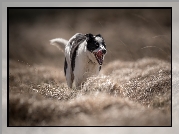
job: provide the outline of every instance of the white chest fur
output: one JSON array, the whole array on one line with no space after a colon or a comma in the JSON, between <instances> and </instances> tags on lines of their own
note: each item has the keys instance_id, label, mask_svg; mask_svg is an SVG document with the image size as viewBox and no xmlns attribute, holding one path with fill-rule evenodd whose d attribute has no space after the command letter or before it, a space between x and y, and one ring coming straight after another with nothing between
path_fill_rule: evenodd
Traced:
<instances>
[{"instance_id":1,"label":"white chest fur","mask_svg":"<svg viewBox=\"0 0 179 134\"><path fill-rule=\"evenodd\" d=\"M74 81L76 86L81 86L79 85L86 81L87 78L91 76L98 75L99 71L99 67L100 67L98 63L96 62L95 57L91 57L91 58L90 60L88 55L90 52L86 50L86 45L81 44L79 47L76 57L75 62L74 75ZM93 56L93 54L90 55Z\"/></svg>"}]
</instances>

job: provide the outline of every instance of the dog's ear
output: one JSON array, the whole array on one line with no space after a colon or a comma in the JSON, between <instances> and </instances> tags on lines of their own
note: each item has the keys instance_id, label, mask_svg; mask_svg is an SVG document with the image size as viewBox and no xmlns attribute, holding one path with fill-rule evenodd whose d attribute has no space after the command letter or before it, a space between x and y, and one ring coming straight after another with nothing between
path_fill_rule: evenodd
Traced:
<instances>
[{"instance_id":1,"label":"dog's ear","mask_svg":"<svg viewBox=\"0 0 179 134\"><path fill-rule=\"evenodd\" d=\"M89 33L90 34L85 34L86 38L87 36L87 41L93 38L93 34Z\"/></svg>"},{"instance_id":2,"label":"dog's ear","mask_svg":"<svg viewBox=\"0 0 179 134\"><path fill-rule=\"evenodd\" d=\"M103 39L104 40L102 36L100 35L102 34L97 34L96 37L99 37Z\"/></svg>"},{"instance_id":3,"label":"dog's ear","mask_svg":"<svg viewBox=\"0 0 179 134\"><path fill-rule=\"evenodd\" d=\"M101 34L98 34L95 36L102 37Z\"/></svg>"}]
</instances>

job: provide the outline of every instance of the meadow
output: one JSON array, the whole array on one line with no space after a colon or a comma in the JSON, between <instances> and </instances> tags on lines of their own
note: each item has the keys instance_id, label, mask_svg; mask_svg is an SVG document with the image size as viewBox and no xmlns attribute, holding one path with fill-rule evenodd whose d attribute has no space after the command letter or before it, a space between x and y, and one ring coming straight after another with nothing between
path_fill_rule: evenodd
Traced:
<instances>
[{"instance_id":1,"label":"meadow","mask_svg":"<svg viewBox=\"0 0 179 134\"><path fill-rule=\"evenodd\" d=\"M10 9L9 12L9 125L12 126L171 126L171 9L47 9ZM68 39L77 32L98 34L99 33L104 37L107 47L107 53L99 76L89 78L85 83L82 89L68 89L63 70L64 54L49 44L49 40L55 38L60 37Z\"/></svg>"}]
</instances>

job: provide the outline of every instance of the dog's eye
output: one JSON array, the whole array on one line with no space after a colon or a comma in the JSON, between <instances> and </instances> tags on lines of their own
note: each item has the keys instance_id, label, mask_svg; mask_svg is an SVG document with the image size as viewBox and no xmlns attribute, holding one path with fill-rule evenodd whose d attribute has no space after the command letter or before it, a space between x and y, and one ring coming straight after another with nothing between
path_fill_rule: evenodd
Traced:
<instances>
[{"instance_id":1,"label":"dog's eye","mask_svg":"<svg viewBox=\"0 0 179 134\"><path fill-rule=\"evenodd\" d=\"M99 43L97 42L95 42L96 47L99 47Z\"/></svg>"}]
</instances>

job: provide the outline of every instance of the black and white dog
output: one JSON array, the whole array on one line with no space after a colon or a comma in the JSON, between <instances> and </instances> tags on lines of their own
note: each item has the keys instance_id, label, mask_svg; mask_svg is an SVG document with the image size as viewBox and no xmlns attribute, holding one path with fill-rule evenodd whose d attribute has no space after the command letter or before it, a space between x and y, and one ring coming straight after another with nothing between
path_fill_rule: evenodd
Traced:
<instances>
[{"instance_id":1,"label":"black and white dog","mask_svg":"<svg viewBox=\"0 0 179 134\"><path fill-rule=\"evenodd\" d=\"M64 70L68 86L72 89L73 81L75 82L75 86L78 87L82 85L89 76L97 75L101 69L101 67L103 63L104 57L106 53L106 45L102 36L99 34L95 36L91 34L92 33L86 34L76 33L74 36L69 39L69 41L66 40L61 38L58 38L50 40L50 44L57 46L59 49L63 51L65 55Z\"/></svg>"}]
</instances>

